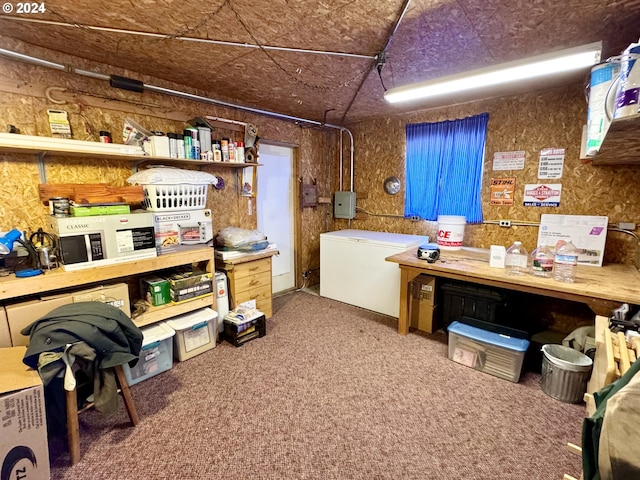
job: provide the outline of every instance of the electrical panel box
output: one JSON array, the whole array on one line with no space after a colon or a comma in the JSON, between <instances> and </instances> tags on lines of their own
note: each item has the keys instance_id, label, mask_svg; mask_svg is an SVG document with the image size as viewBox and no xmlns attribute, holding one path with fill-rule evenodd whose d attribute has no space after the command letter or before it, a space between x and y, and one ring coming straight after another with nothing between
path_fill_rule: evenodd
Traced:
<instances>
[{"instance_id":1,"label":"electrical panel box","mask_svg":"<svg viewBox=\"0 0 640 480\"><path fill-rule=\"evenodd\" d=\"M337 218L347 219L351 219L355 218L356 196L356 192L345 191L340 192L335 192L334 203L334 217Z\"/></svg>"}]
</instances>

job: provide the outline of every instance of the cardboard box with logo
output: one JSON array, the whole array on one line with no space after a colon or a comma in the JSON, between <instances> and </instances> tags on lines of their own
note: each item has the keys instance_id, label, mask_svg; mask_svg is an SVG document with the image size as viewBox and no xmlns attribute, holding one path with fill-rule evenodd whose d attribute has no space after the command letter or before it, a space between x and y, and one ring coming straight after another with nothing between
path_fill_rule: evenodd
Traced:
<instances>
[{"instance_id":1,"label":"cardboard box with logo","mask_svg":"<svg viewBox=\"0 0 640 480\"><path fill-rule=\"evenodd\" d=\"M23 347L0 348L0 363L4 372L0 376L0 433L0 460L2 464L2 479L49 480L50 474L46 415L43 385L38 372L26 366L22 361L27 348Z\"/></svg>"},{"instance_id":2,"label":"cardboard box with logo","mask_svg":"<svg viewBox=\"0 0 640 480\"><path fill-rule=\"evenodd\" d=\"M168 277L170 288L172 303L177 303L213 293L213 275L211 272L189 271L184 271L172 275Z\"/></svg>"},{"instance_id":3,"label":"cardboard box with logo","mask_svg":"<svg viewBox=\"0 0 640 480\"><path fill-rule=\"evenodd\" d=\"M150 276L141 278L141 290L147 303L153 306L158 306L170 303L171 301L171 293L169 280L156 276Z\"/></svg>"},{"instance_id":4,"label":"cardboard box with logo","mask_svg":"<svg viewBox=\"0 0 640 480\"><path fill-rule=\"evenodd\" d=\"M105 215L85 217L49 217L50 232L59 237L60 259L62 268L67 271L72 271L123 262L149 258L157 256L153 223L153 214L146 212L126 215Z\"/></svg>"},{"instance_id":5,"label":"cardboard box with logo","mask_svg":"<svg viewBox=\"0 0 640 480\"><path fill-rule=\"evenodd\" d=\"M128 285L124 283L120 283L83 290L74 291L53 296L43 297L39 299L7 305L6 312L11 340L13 346L29 345L29 337L25 336L20 333L22 329L58 307L66 304L87 301L99 301L108 303L119 308L127 315L131 315Z\"/></svg>"},{"instance_id":6,"label":"cardboard box with logo","mask_svg":"<svg viewBox=\"0 0 640 480\"><path fill-rule=\"evenodd\" d=\"M197 246L201 246L213 240L212 214L210 209L195 210L161 213L154 213L153 217L153 221L155 233L155 244L159 255L174 252Z\"/></svg>"}]
</instances>

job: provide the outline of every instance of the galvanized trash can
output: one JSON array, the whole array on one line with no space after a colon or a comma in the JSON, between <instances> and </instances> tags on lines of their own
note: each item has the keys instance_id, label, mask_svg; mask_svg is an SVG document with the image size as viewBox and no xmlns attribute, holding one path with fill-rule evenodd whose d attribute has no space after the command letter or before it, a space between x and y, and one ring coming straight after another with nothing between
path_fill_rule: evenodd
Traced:
<instances>
[{"instance_id":1,"label":"galvanized trash can","mask_svg":"<svg viewBox=\"0 0 640 480\"><path fill-rule=\"evenodd\" d=\"M555 344L547 344L542 347L543 356L542 365L541 387L544 393L556 399L566 403L580 403L583 398L593 363L588 356L572 348Z\"/></svg>"}]
</instances>

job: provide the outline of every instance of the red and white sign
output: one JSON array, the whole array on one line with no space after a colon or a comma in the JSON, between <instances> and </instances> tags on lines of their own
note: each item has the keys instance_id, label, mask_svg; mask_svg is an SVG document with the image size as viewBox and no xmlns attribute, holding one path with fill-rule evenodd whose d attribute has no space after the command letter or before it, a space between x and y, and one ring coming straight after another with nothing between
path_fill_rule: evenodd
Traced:
<instances>
[{"instance_id":1,"label":"red and white sign","mask_svg":"<svg viewBox=\"0 0 640 480\"><path fill-rule=\"evenodd\" d=\"M553 206L557 207L560 203L562 184L527 184L525 187L523 205L526 206L531 206L544 207Z\"/></svg>"}]
</instances>

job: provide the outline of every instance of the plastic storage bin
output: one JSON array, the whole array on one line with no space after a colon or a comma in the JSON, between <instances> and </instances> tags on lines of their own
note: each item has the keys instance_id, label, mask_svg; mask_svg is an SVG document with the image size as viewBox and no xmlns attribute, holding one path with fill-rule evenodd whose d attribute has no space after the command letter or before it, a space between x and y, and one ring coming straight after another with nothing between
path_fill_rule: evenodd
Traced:
<instances>
[{"instance_id":1,"label":"plastic storage bin","mask_svg":"<svg viewBox=\"0 0 640 480\"><path fill-rule=\"evenodd\" d=\"M154 325L147 327L141 329L143 336L143 342L139 357L138 363L132 368L127 364L123 364L123 369L127 382L129 386L139 383L147 379L172 368L173 362L173 343L172 338L176 332L163 321Z\"/></svg>"},{"instance_id":2,"label":"plastic storage bin","mask_svg":"<svg viewBox=\"0 0 640 480\"><path fill-rule=\"evenodd\" d=\"M199 184L195 185L187 184L148 184L143 186L144 198L142 205L146 210L154 212L165 212L191 210L205 209L208 186L207 184Z\"/></svg>"},{"instance_id":3,"label":"plastic storage bin","mask_svg":"<svg viewBox=\"0 0 640 480\"><path fill-rule=\"evenodd\" d=\"M174 337L174 357L179 361L183 361L198 355L215 347L217 335L217 319L218 313L207 307L190 313L174 317L166 322L176 333Z\"/></svg>"},{"instance_id":4,"label":"plastic storage bin","mask_svg":"<svg viewBox=\"0 0 640 480\"><path fill-rule=\"evenodd\" d=\"M492 323L499 322L505 312L506 296L500 291L463 282L445 281L439 283L438 289L441 293L440 298L437 303L440 305L442 326L446 329L453 321L465 316Z\"/></svg>"},{"instance_id":5,"label":"plastic storage bin","mask_svg":"<svg viewBox=\"0 0 640 480\"><path fill-rule=\"evenodd\" d=\"M506 335L481 329L455 321L448 327L449 335L449 344L448 353L449 359L491 375L517 383L520 377L524 357L530 343L526 339L510 337Z\"/></svg>"}]
</instances>

